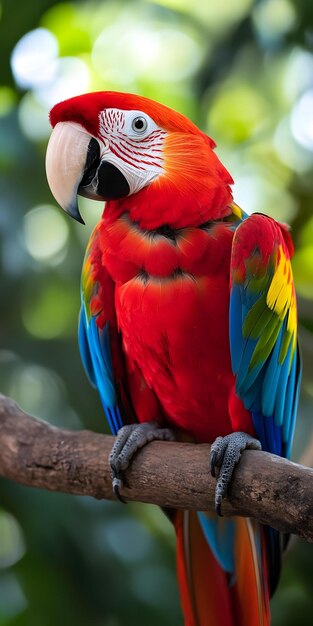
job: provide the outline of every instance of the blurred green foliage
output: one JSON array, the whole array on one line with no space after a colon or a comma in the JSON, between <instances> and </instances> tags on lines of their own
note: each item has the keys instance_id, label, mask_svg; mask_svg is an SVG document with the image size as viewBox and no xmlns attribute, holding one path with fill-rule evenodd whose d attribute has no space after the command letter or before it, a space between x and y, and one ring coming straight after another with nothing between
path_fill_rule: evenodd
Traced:
<instances>
[{"instance_id":1,"label":"blurred green foliage","mask_svg":"<svg viewBox=\"0 0 313 626\"><path fill-rule=\"evenodd\" d=\"M304 380L294 452L297 459L309 436L313 402L312 358L313 354L313 226L312 205L313 173L313 4L307 0L222 0L158 0L56 2L52 0L8 1L0 2L1 85L0 90L0 151L1 339L0 360L1 392L13 396L23 408L57 425L73 428L87 427L99 431L107 428L97 394L89 387L81 367L76 341L80 267L88 236L101 211L101 205L82 200L81 210L87 224L86 229L65 219L51 197L44 175L44 152L49 133L48 110L56 101L90 90L113 89L140 93L165 103L187 114L218 142L218 153L235 178L234 198L246 211L263 211L291 223L296 247L294 270L299 297L300 329L304 362ZM182 624L174 569L174 540L169 523L154 506L130 505L125 509L118 504L31 490L2 480L0 519L0 626L35 626L74 625L124 626L133 624L170 626ZM281 583L273 603L273 626L306 626L312 623L312 548L298 540L288 554Z\"/></svg>"}]
</instances>

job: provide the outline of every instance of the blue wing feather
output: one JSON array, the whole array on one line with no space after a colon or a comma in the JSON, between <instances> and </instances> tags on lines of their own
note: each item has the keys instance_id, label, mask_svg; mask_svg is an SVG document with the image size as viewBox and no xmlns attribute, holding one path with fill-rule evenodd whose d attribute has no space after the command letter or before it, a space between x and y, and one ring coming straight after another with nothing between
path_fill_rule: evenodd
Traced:
<instances>
[{"instance_id":1,"label":"blue wing feather","mask_svg":"<svg viewBox=\"0 0 313 626\"><path fill-rule=\"evenodd\" d=\"M242 335L242 309L240 289L236 284L233 288L230 301L230 338L231 352L232 368L234 372L238 372L242 353L244 347L244 343Z\"/></svg>"},{"instance_id":2,"label":"blue wing feather","mask_svg":"<svg viewBox=\"0 0 313 626\"><path fill-rule=\"evenodd\" d=\"M275 424L280 427L282 426L284 418L285 413L286 399L286 394L290 371L291 347L290 345L288 351L286 358L281 367L279 381L279 387L280 393L276 394L275 401ZM287 414L289 411L287 408Z\"/></svg>"},{"instance_id":3,"label":"blue wing feather","mask_svg":"<svg viewBox=\"0 0 313 626\"><path fill-rule=\"evenodd\" d=\"M102 330L97 327L95 317L91 316L89 322L84 308L84 303L82 307L80 314L78 338L81 356L85 370L90 381L98 390L108 421L112 433L116 434L123 425L123 422L118 404L114 382L114 377L109 339L109 324L107 322Z\"/></svg>"},{"instance_id":4,"label":"blue wing feather","mask_svg":"<svg viewBox=\"0 0 313 626\"><path fill-rule=\"evenodd\" d=\"M280 389L278 389L278 384L282 367L279 363L279 358L284 332L284 324L280 331L273 350L267 362L267 366L264 372L264 375L262 389L262 413L266 416L272 416L274 411L274 406L277 395L280 395Z\"/></svg>"},{"instance_id":5,"label":"blue wing feather","mask_svg":"<svg viewBox=\"0 0 313 626\"><path fill-rule=\"evenodd\" d=\"M290 423L288 435L286 439L286 454L287 458L290 456L292 443L294 435L297 413L300 391L301 380L302 372L302 365L300 357L299 350L298 350L296 363L294 364L295 370L295 387L293 395L293 406Z\"/></svg>"},{"instance_id":6,"label":"blue wing feather","mask_svg":"<svg viewBox=\"0 0 313 626\"><path fill-rule=\"evenodd\" d=\"M79 314L78 335L78 340L81 358L87 376L91 385L95 387L97 386L93 367L92 362L86 330L86 318L85 311L82 306Z\"/></svg>"}]
</instances>

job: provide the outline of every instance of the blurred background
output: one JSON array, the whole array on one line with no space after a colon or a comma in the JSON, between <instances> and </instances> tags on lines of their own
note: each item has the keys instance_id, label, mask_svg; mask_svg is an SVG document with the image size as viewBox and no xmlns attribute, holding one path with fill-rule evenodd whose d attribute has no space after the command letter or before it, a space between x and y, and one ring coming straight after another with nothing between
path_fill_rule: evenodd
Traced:
<instances>
[{"instance_id":1,"label":"blurred background","mask_svg":"<svg viewBox=\"0 0 313 626\"><path fill-rule=\"evenodd\" d=\"M81 366L76 341L80 269L89 233L101 214L102 204L79 200L86 227L73 222L58 209L49 191L44 174L44 152L49 135L48 110L58 101L87 91L112 89L139 93L161 101L185 114L217 141L219 155L235 179L235 199L247 212L263 211L291 224L296 247L293 265L299 299L300 331L304 361L304 378L293 459L299 459L310 438L313 403L313 62L313 4L308 0L159 0L54 2L50 0L0 1L0 169L1 322L0 375L2 393L12 396L25 410L60 426L77 429L85 427L105 433L106 424L97 395L88 385ZM170 525L156 507L130 504L126 508L116 503L36 491L1 480L0 521L0 626L76 626L182 625L175 574L174 539ZM280 586L272 604L274 626L311 626L313 610L313 547L296 539L287 557Z\"/></svg>"}]
</instances>

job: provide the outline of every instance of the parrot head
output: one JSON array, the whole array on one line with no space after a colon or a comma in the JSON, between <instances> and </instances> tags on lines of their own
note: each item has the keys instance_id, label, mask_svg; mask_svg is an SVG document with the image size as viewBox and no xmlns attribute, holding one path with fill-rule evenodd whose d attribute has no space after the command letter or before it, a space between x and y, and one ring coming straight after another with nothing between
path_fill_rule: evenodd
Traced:
<instances>
[{"instance_id":1,"label":"parrot head","mask_svg":"<svg viewBox=\"0 0 313 626\"><path fill-rule=\"evenodd\" d=\"M62 208L78 221L84 223L80 215L77 202L77 194L92 199L106 201L106 212L120 213L129 212L131 219L144 228L155 228L165 223L175 227L191 226L224 216L230 212L229 207L232 197L229 185L233 182L231 177L214 152L215 143L186 117L163 105L141 96L115 92L96 92L75 97L55 105L49 114L53 130L47 147L46 162L47 179L53 195Z\"/></svg>"}]
</instances>

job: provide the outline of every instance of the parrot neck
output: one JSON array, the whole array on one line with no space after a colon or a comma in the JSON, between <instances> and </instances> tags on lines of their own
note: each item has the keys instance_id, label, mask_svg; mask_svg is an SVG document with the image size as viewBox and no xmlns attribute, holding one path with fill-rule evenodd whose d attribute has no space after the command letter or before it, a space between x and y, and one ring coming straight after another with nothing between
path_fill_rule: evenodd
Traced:
<instances>
[{"instance_id":1,"label":"parrot neck","mask_svg":"<svg viewBox=\"0 0 313 626\"><path fill-rule=\"evenodd\" d=\"M129 197L116 201L107 201L103 215L104 218L113 221L124 214L128 214L131 221L138 224L139 228L150 230L160 228L165 224L174 229L178 229L199 226L213 220L221 219L231 214L232 195L229 188L208 189L203 185L197 185L197 189L190 187L189 194L179 193L165 183L158 188L155 182L155 189L151 189L154 184Z\"/></svg>"}]
</instances>

